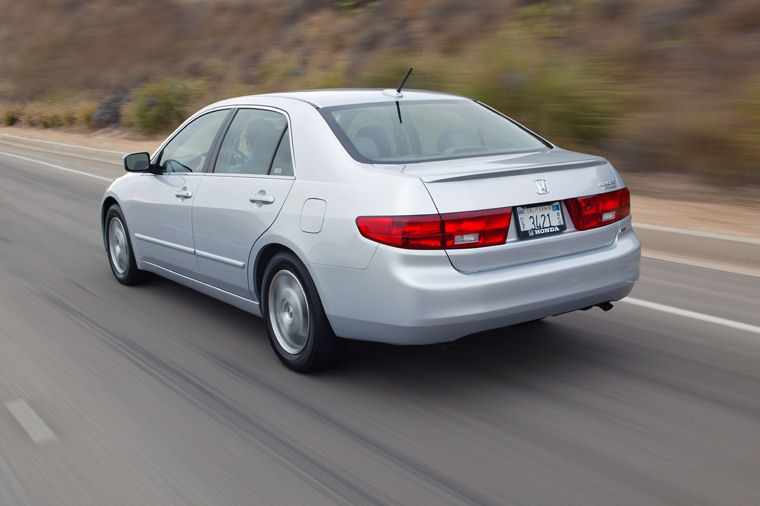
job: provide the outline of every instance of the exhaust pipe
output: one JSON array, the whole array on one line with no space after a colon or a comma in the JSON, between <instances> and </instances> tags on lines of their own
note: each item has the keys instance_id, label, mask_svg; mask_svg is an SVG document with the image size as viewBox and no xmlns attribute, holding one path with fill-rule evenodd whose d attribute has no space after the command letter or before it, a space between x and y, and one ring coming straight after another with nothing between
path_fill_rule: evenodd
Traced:
<instances>
[{"instance_id":1,"label":"exhaust pipe","mask_svg":"<svg viewBox=\"0 0 760 506\"><path fill-rule=\"evenodd\" d=\"M613 304L611 302L607 301L596 305L594 306L589 306L581 308L580 307L580 311L587 311L591 309L593 308L591 307L598 307L602 309L602 310L606 312L612 309L613 308ZM558 316L566 313L559 313L554 315L554 316ZM569 311L567 312L571 312L573 311Z\"/></svg>"},{"instance_id":2,"label":"exhaust pipe","mask_svg":"<svg viewBox=\"0 0 760 506\"><path fill-rule=\"evenodd\" d=\"M612 303L608 301L609 302L604 302L600 304L599 304L596 306L602 309L602 310L606 312L612 309L613 308L613 304Z\"/></svg>"}]
</instances>

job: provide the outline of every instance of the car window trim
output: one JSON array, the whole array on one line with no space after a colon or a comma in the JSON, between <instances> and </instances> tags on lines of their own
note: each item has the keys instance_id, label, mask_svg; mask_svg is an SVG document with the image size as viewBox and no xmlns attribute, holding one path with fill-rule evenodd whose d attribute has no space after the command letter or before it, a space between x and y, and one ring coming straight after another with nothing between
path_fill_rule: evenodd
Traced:
<instances>
[{"instance_id":1,"label":"car window trim","mask_svg":"<svg viewBox=\"0 0 760 506\"><path fill-rule=\"evenodd\" d=\"M230 112L234 112L232 108L225 106L206 111L201 114L191 116L176 129L160 146L151 160L151 164L160 164L166 146L190 125L202 117L215 112L229 110L227 115L218 129L212 142L207 156L203 166L200 171L196 172L182 173L184 175L201 175L207 172L211 156L220 137L220 133L228 123L230 118ZM162 173L164 176L169 174Z\"/></svg>"},{"instance_id":2,"label":"car window trim","mask_svg":"<svg viewBox=\"0 0 760 506\"><path fill-rule=\"evenodd\" d=\"M226 126L224 134L219 140L218 148L214 155L213 165L209 165L209 169L207 173L219 177L248 177L261 178L284 179L296 179L296 166L294 145L292 133L289 137L291 150L291 162L293 166L293 176L282 176L270 174L274 159L282 141L285 132L292 132L292 128L290 117L287 111L276 107L256 105L244 105L234 107L234 114L230 117L229 122ZM268 174L263 174L222 173L215 173L217 159L222 144L234 119L239 111L244 109L266 110L282 114L285 118L287 123L269 163Z\"/></svg>"},{"instance_id":3,"label":"car window trim","mask_svg":"<svg viewBox=\"0 0 760 506\"><path fill-rule=\"evenodd\" d=\"M237 110L231 108L229 113L220 127L210 150L210 155L207 157L206 162L202 171L203 174L211 173L216 161L216 159L221 148L222 142L234 118L237 114Z\"/></svg>"}]
</instances>

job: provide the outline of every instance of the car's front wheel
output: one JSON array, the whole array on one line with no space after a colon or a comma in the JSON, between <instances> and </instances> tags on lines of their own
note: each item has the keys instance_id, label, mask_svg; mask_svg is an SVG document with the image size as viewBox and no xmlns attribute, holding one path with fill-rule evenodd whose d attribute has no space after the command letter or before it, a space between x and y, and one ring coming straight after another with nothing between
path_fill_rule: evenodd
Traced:
<instances>
[{"instance_id":1,"label":"car's front wheel","mask_svg":"<svg viewBox=\"0 0 760 506\"><path fill-rule=\"evenodd\" d=\"M105 234L106 248L111 269L117 280L126 285L132 285L140 283L148 279L151 274L138 269L132 248L126 223L120 208L116 203L107 210L105 222Z\"/></svg>"},{"instance_id":2,"label":"car's front wheel","mask_svg":"<svg viewBox=\"0 0 760 506\"><path fill-rule=\"evenodd\" d=\"M262 311L266 324L270 342L274 350L282 362L291 369L300 372L310 372L330 366L340 357L346 343L335 335L327 319L315 286L308 272L301 262L291 253L283 252L275 255L269 262L264 273L262 287Z\"/></svg>"}]
</instances>

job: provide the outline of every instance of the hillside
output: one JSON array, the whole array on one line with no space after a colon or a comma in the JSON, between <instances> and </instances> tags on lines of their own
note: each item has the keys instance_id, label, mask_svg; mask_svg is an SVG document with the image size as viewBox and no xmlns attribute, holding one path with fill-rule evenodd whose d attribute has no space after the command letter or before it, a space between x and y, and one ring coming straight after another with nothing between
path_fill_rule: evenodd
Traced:
<instances>
[{"instance_id":1,"label":"hillside","mask_svg":"<svg viewBox=\"0 0 760 506\"><path fill-rule=\"evenodd\" d=\"M394 86L409 66L416 67L408 86L462 93L487 102L563 146L604 154L626 172L674 172L722 186L760 184L760 16L760 4L755 0L712 1L708 0L558 0L554 1L454 0L288 0L27 0L23 2L0 0L0 112L6 125L90 127L93 112L100 101L110 97L123 126L150 131L169 129L195 108L216 98L275 90L345 86Z\"/></svg>"}]
</instances>

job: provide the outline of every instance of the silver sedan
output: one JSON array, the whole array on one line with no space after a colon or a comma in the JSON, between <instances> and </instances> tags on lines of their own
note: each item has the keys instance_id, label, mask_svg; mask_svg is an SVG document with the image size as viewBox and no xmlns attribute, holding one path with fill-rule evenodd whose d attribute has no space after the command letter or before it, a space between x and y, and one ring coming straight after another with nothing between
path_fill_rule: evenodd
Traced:
<instances>
[{"instance_id":1,"label":"silver sedan","mask_svg":"<svg viewBox=\"0 0 760 506\"><path fill-rule=\"evenodd\" d=\"M101 216L104 241L113 275L124 284L140 283L153 272L264 318L273 349L287 367L304 372L327 366L339 356L347 338L401 344L446 343L468 334L595 306L606 308L630 292L639 275L640 244L631 226L629 193L618 173L605 159L561 149L488 106L460 96L420 91L372 90L323 90L248 96L214 103L192 115L151 155L137 152L124 157L127 174L113 182L103 197Z\"/></svg>"}]
</instances>

